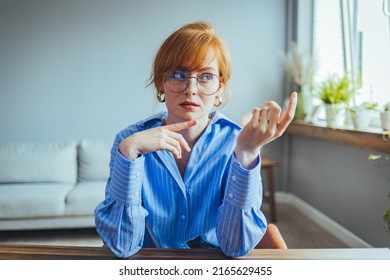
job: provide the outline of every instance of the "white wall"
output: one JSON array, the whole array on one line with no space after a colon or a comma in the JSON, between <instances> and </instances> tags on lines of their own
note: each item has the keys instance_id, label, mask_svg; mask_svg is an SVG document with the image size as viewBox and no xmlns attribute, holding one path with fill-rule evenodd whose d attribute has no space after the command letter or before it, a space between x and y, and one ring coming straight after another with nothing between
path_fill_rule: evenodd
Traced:
<instances>
[{"instance_id":1,"label":"white wall","mask_svg":"<svg viewBox=\"0 0 390 280\"><path fill-rule=\"evenodd\" d=\"M197 20L210 21L229 47L233 62L233 75L231 86L233 96L230 103L222 111L239 123L243 113L271 99L281 103L283 94L282 82L283 74L279 54L285 46L285 0L208 1L148 0L137 1L71 0L16 0L12 1L0 0L0 141L46 141L68 139L97 138L111 140L120 129L163 108L155 100L153 87L145 88L151 69L153 57L162 41L178 26Z\"/></svg>"}]
</instances>

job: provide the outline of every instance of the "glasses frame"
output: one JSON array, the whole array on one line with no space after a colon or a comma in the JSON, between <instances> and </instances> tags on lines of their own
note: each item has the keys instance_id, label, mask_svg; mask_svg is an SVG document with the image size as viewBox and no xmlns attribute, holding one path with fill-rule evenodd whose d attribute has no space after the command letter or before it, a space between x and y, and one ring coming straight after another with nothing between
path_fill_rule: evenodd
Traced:
<instances>
[{"instance_id":1,"label":"glasses frame","mask_svg":"<svg viewBox=\"0 0 390 280\"><path fill-rule=\"evenodd\" d=\"M189 80L192 78L196 80L196 86L199 92L204 95L206 96L210 96L215 94L216 93L217 93L221 86L222 81L218 75L211 73L204 73L198 76L199 77L194 76L190 76L185 73L184 71L179 71L183 73L184 73L188 76L185 82L186 86L183 90L179 91L175 91L171 90L167 84L166 79L167 76L172 73L177 71L173 71L168 74L166 74L162 77L164 77L164 83L171 92L176 93L181 93L186 90L189 86L190 85ZM200 89L198 80L200 76L201 76L205 74L211 75L215 77L216 77L219 83L216 91L212 93L203 93Z\"/></svg>"}]
</instances>

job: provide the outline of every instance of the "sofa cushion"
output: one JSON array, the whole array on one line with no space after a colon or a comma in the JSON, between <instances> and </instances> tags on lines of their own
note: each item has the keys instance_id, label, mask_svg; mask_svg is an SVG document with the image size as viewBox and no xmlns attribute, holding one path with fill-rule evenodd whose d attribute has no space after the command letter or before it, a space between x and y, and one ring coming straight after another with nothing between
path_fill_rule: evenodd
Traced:
<instances>
[{"instance_id":1,"label":"sofa cushion","mask_svg":"<svg viewBox=\"0 0 390 280\"><path fill-rule=\"evenodd\" d=\"M82 182L78 183L76 187L70 192L66 199L66 215L93 215L95 209L100 202L104 200L105 192L105 187L107 182L105 181L100 181Z\"/></svg>"},{"instance_id":2,"label":"sofa cushion","mask_svg":"<svg viewBox=\"0 0 390 280\"><path fill-rule=\"evenodd\" d=\"M67 141L63 142L56 142L44 144L42 143L0 143L0 183L41 182L50 182L73 183L77 182L77 143L74 141Z\"/></svg>"},{"instance_id":3,"label":"sofa cushion","mask_svg":"<svg viewBox=\"0 0 390 280\"><path fill-rule=\"evenodd\" d=\"M88 181L107 180L109 174L109 170L110 152L112 144L111 142L107 142L96 140L82 140L79 147L79 181Z\"/></svg>"},{"instance_id":4,"label":"sofa cushion","mask_svg":"<svg viewBox=\"0 0 390 280\"><path fill-rule=\"evenodd\" d=\"M75 187L71 184L34 183L30 184L0 184L0 218L10 218L14 219L19 218L49 217L58 216L63 216L65 213L65 202L67 194Z\"/></svg>"}]
</instances>

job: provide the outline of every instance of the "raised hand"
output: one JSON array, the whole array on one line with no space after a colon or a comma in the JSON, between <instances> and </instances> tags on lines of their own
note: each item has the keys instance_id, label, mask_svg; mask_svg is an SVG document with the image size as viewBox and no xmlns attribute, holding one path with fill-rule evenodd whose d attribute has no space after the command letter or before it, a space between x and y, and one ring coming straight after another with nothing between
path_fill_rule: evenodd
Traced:
<instances>
[{"instance_id":1,"label":"raised hand","mask_svg":"<svg viewBox=\"0 0 390 280\"><path fill-rule=\"evenodd\" d=\"M294 117L297 101L297 95L294 91L290 97L286 111L281 114L281 109L279 105L272 101L267 102L265 106L261 108L256 108L252 110L252 117L248 123L244 126L237 139L235 155L238 160L243 167L250 168L254 164L260 149L266 144L274 140L282 135Z\"/></svg>"},{"instance_id":2,"label":"raised hand","mask_svg":"<svg viewBox=\"0 0 390 280\"><path fill-rule=\"evenodd\" d=\"M193 126L197 124L197 120L188 121L154 128L138 132L124 139L119 146L119 151L126 159L132 160L136 158L141 154L153 152L159 150L167 150L173 153L176 158L181 158L182 148L183 148L189 152L191 150L188 144L182 135L177 132Z\"/></svg>"}]
</instances>

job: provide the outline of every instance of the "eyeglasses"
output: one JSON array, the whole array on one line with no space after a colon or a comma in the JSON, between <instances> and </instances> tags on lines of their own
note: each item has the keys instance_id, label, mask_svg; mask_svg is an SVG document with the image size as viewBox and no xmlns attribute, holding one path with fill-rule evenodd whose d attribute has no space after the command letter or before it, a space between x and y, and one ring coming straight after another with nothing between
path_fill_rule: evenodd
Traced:
<instances>
[{"instance_id":1,"label":"eyeglasses","mask_svg":"<svg viewBox=\"0 0 390 280\"><path fill-rule=\"evenodd\" d=\"M189 79L196 79L197 88L199 92L205 95L213 95L219 90L221 81L217 75L210 73L204 73L196 77L189 76L187 73L180 71L175 71L171 73L164 76L164 81L167 88L172 92L176 93L180 93L187 89L190 84Z\"/></svg>"}]
</instances>

